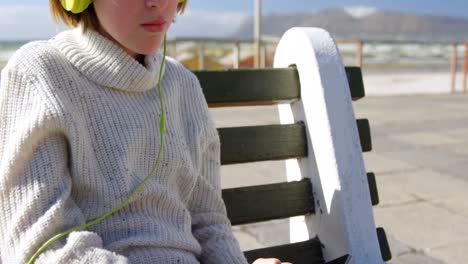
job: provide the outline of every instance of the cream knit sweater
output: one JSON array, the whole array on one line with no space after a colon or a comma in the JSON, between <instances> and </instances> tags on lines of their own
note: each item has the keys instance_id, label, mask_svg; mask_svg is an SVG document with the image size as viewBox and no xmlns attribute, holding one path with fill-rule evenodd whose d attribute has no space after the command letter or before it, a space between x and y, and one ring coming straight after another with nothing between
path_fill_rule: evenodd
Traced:
<instances>
[{"instance_id":1,"label":"cream knit sweater","mask_svg":"<svg viewBox=\"0 0 468 264\"><path fill-rule=\"evenodd\" d=\"M159 146L158 118L160 113L160 104L156 87L162 55L158 53L145 58L144 67L112 42L94 31L83 34L79 28L61 33L51 40L28 43L16 52L2 72L0 92L0 264L25 263L34 252L53 235L97 217L122 201L149 173L155 161ZM160 164L155 175L131 201L129 205L100 223L85 230L74 232L54 244L38 257L35 263L218 263L247 263L232 232L221 195L220 182L220 144L218 134L210 117L205 99L196 77L174 60L167 58L162 84L163 98L166 109L166 135Z\"/></svg>"}]
</instances>

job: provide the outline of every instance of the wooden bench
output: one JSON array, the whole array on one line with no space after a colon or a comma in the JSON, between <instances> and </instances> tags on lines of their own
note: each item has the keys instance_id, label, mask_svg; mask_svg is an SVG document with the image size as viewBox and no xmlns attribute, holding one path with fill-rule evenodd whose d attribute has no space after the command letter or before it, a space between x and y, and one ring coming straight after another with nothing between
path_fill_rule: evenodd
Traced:
<instances>
[{"instance_id":1,"label":"wooden bench","mask_svg":"<svg viewBox=\"0 0 468 264\"><path fill-rule=\"evenodd\" d=\"M210 107L227 107L278 104L281 124L218 129L221 140L221 161L223 165L271 160L286 160L287 182L222 190L229 217L233 225L238 225L292 217L290 228L291 244L244 252L250 262L259 257L276 257L295 264L309 263L381 263L390 260L391 256L384 229L375 227L372 209L379 201L374 173L365 173L362 152L372 150L369 123L366 119L355 120L351 101L361 99L365 96L361 71L356 67L344 67L335 43L326 31L314 28L294 28L285 33L276 50L274 68L262 69L241 69L217 71L194 71L199 79Z\"/></svg>"}]
</instances>

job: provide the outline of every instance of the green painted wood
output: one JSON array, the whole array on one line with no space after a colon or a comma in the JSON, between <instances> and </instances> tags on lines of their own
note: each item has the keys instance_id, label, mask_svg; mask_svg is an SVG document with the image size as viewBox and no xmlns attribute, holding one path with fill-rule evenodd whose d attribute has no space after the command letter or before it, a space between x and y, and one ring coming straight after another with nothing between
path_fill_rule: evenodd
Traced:
<instances>
[{"instance_id":1,"label":"green painted wood","mask_svg":"<svg viewBox=\"0 0 468 264\"><path fill-rule=\"evenodd\" d=\"M259 258L277 258L284 262L289 262L295 264L321 264L325 263L323 259L321 244L317 237L308 241L278 246L261 249L253 250L244 252L245 255L249 263L251 263L255 260Z\"/></svg>"},{"instance_id":2,"label":"green painted wood","mask_svg":"<svg viewBox=\"0 0 468 264\"><path fill-rule=\"evenodd\" d=\"M360 141L363 153L364 152L370 152L372 149L372 144L370 127L369 122L367 119L359 119L358 118L357 123L359 134Z\"/></svg>"},{"instance_id":3,"label":"green painted wood","mask_svg":"<svg viewBox=\"0 0 468 264\"><path fill-rule=\"evenodd\" d=\"M258 69L233 69L217 71L193 71L199 80L208 103L212 106L241 105L270 104L289 102L300 98L300 84L297 69L292 67L283 69L268 68Z\"/></svg>"},{"instance_id":4,"label":"green painted wood","mask_svg":"<svg viewBox=\"0 0 468 264\"><path fill-rule=\"evenodd\" d=\"M314 213L314 206L311 186L309 180L305 180L295 182L265 185L228 189L223 189L223 198L226 204L229 219L233 225L243 224L275 219L283 218L311 213ZM374 173L367 173L372 205L377 205L379 200ZM253 205L251 201L257 201Z\"/></svg>"},{"instance_id":5,"label":"green painted wood","mask_svg":"<svg viewBox=\"0 0 468 264\"><path fill-rule=\"evenodd\" d=\"M251 126L243 127L219 128L218 132L220 136L221 144L221 161L222 165L271 160L282 160L292 158L306 157L308 153L307 149L305 127L304 123L295 123L297 124L281 125ZM359 119L357 125L363 151L370 151L372 147L369 124L367 120Z\"/></svg>"},{"instance_id":6,"label":"green painted wood","mask_svg":"<svg viewBox=\"0 0 468 264\"><path fill-rule=\"evenodd\" d=\"M355 101L365 97L365 92L364 85L361 68L359 67L353 66L351 67L345 67L346 72L349 85L353 101Z\"/></svg>"},{"instance_id":7,"label":"green painted wood","mask_svg":"<svg viewBox=\"0 0 468 264\"><path fill-rule=\"evenodd\" d=\"M379 198L376 180L375 174L371 172L372 173L367 173L368 182L371 199L372 205L374 206L379 204Z\"/></svg>"},{"instance_id":8,"label":"green painted wood","mask_svg":"<svg viewBox=\"0 0 468 264\"><path fill-rule=\"evenodd\" d=\"M292 158L303 157L307 156L307 145L305 139L305 127L303 123L299 123L288 125L275 125L223 128L218 129L221 142L221 162L223 165L230 164L250 162L270 160L282 160Z\"/></svg>"},{"instance_id":9,"label":"green painted wood","mask_svg":"<svg viewBox=\"0 0 468 264\"><path fill-rule=\"evenodd\" d=\"M379 227L376 231L377 231L377 235L379 243L381 253L384 261L389 261L392 259L392 255L391 253L389 244L384 229Z\"/></svg>"},{"instance_id":10,"label":"green painted wood","mask_svg":"<svg viewBox=\"0 0 468 264\"><path fill-rule=\"evenodd\" d=\"M251 69L205 70L193 71L199 80L207 101L211 107L227 106L250 105L275 104L291 102L300 98L300 84L298 72L294 66L287 68L273 68ZM353 100L357 100L365 96L361 70L355 67L345 67Z\"/></svg>"},{"instance_id":11,"label":"green painted wood","mask_svg":"<svg viewBox=\"0 0 468 264\"><path fill-rule=\"evenodd\" d=\"M233 225L252 223L269 220L285 218L294 216L310 214L314 212L314 202L311 184L309 179L304 179L300 181L245 187L222 190L222 196L226 206L228 217Z\"/></svg>"}]
</instances>

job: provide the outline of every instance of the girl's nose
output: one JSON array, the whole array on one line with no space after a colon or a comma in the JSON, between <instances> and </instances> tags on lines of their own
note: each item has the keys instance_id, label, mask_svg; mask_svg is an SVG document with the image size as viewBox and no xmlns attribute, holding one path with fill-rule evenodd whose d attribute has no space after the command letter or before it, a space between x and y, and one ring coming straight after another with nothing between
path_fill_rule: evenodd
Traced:
<instances>
[{"instance_id":1,"label":"girl's nose","mask_svg":"<svg viewBox=\"0 0 468 264\"><path fill-rule=\"evenodd\" d=\"M169 0L146 0L146 6L149 8L162 8L166 7Z\"/></svg>"}]
</instances>

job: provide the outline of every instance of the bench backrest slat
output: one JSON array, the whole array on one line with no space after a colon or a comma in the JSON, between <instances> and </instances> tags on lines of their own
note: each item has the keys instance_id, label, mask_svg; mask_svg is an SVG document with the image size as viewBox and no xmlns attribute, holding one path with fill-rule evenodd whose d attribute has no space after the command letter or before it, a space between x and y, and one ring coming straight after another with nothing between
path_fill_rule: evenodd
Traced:
<instances>
[{"instance_id":1,"label":"bench backrest slat","mask_svg":"<svg viewBox=\"0 0 468 264\"><path fill-rule=\"evenodd\" d=\"M371 173L367 173L367 176L371 200L373 206L378 205L380 201L379 198L377 186L376 178L374 173L370 172Z\"/></svg>"},{"instance_id":2,"label":"bench backrest slat","mask_svg":"<svg viewBox=\"0 0 468 264\"><path fill-rule=\"evenodd\" d=\"M221 164L225 165L230 164L271 160L279 160L291 158L295 158L307 156L307 148L304 124L298 123L299 124L281 125L249 126L247 127L221 128L218 129L222 146L221 153Z\"/></svg>"},{"instance_id":3,"label":"bench backrest slat","mask_svg":"<svg viewBox=\"0 0 468 264\"><path fill-rule=\"evenodd\" d=\"M362 150L364 152L368 152L372 151L372 147L371 132L369 123L368 119L357 119L357 124L358 132Z\"/></svg>"},{"instance_id":4,"label":"bench backrest slat","mask_svg":"<svg viewBox=\"0 0 468 264\"><path fill-rule=\"evenodd\" d=\"M279 258L284 262L288 262L296 264L316 264L325 263L322 256L321 247L321 242L317 239L312 239L307 241L272 247L267 248L248 251L244 252L247 259L251 263L258 258Z\"/></svg>"},{"instance_id":5,"label":"bench backrest slat","mask_svg":"<svg viewBox=\"0 0 468 264\"><path fill-rule=\"evenodd\" d=\"M225 165L229 164L273 160L282 160L292 158L298 158L307 156L307 143L305 133L305 127L303 123L295 123L297 124L279 125L251 126L243 127L219 128L218 132L220 136L221 144L221 164ZM372 147L369 123L366 119L358 119L357 123L359 135L363 151L370 151Z\"/></svg>"},{"instance_id":6,"label":"bench backrest slat","mask_svg":"<svg viewBox=\"0 0 468 264\"><path fill-rule=\"evenodd\" d=\"M212 107L236 106L259 105L277 104L290 102L300 98L300 85L298 71L294 66L287 68L249 69L242 69L215 71L193 71L199 80L208 103ZM353 100L357 100L365 96L361 70L357 67L345 67L348 78L348 82Z\"/></svg>"},{"instance_id":7,"label":"bench backrest slat","mask_svg":"<svg viewBox=\"0 0 468 264\"><path fill-rule=\"evenodd\" d=\"M278 219L308 214L314 212L314 204L311 183L307 180L293 182L274 184L237 188L223 190L223 199L228 209L228 217L233 225L252 223L268 220Z\"/></svg>"},{"instance_id":8,"label":"bench backrest slat","mask_svg":"<svg viewBox=\"0 0 468 264\"><path fill-rule=\"evenodd\" d=\"M379 243L380 251L382 255L383 260L386 261L390 261L392 258L392 256L389 244L387 239L386 234L383 228L379 227L378 229L377 227L377 235Z\"/></svg>"}]
</instances>

